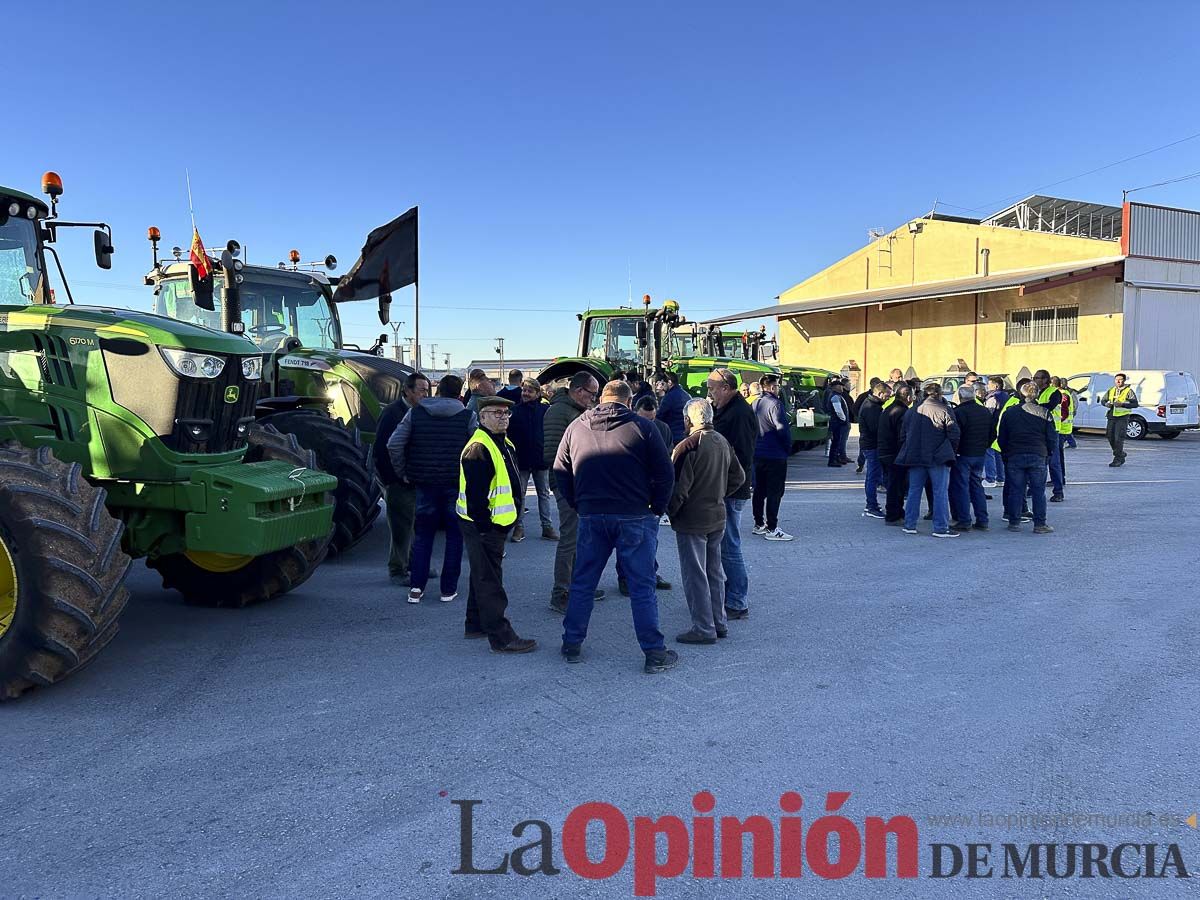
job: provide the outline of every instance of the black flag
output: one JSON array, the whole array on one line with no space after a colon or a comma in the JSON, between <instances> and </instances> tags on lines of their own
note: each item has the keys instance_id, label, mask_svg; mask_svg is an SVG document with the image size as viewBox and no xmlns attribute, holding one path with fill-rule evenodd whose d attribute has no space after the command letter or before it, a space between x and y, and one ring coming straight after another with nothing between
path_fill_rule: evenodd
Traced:
<instances>
[{"instance_id":1,"label":"black flag","mask_svg":"<svg viewBox=\"0 0 1200 900\"><path fill-rule=\"evenodd\" d=\"M359 258L349 272L340 279L334 293L334 301L341 302L374 299L415 283L418 277L418 207L414 207L388 223L373 230L368 236Z\"/></svg>"}]
</instances>

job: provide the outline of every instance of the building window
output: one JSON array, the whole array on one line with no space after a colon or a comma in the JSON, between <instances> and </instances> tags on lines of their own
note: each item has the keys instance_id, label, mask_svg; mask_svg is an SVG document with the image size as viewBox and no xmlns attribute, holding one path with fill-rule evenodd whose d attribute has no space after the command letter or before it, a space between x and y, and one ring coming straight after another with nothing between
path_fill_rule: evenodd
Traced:
<instances>
[{"instance_id":1,"label":"building window","mask_svg":"<svg viewBox=\"0 0 1200 900\"><path fill-rule=\"evenodd\" d=\"M1073 342L1078 340L1078 306L1064 306L1007 311L1006 325L1006 345Z\"/></svg>"}]
</instances>

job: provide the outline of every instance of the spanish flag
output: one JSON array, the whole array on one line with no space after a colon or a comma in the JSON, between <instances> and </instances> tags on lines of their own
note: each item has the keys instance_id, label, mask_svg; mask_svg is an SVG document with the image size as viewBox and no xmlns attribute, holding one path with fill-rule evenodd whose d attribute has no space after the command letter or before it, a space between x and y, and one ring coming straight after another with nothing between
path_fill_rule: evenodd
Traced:
<instances>
[{"instance_id":1,"label":"spanish flag","mask_svg":"<svg viewBox=\"0 0 1200 900\"><path fill-rule=\"evenodd\" d=\"M198 231L194 225L193 234L193 238L190 250L190 262L196 269L198 277L202 280L210 277L211 273L210 263Z\"/></svg>"}]
</instances>

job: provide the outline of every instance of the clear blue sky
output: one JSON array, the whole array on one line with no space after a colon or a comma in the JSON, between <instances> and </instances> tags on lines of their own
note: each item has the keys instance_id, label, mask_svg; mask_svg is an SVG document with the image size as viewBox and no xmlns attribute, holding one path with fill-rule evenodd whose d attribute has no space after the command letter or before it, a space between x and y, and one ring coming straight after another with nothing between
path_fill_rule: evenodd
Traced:
<instances>
[{"instance_id":1,"label":"clear blue sky","mask_svg":"<svg viewBox=\"0 0 1200 900\"><path fill-rule=\"evenodd\" d=\"M1200 8L1190 3L904 4L887 9L851 4L569 3L199 3L125 11L126 4L19 3L4 12L9 119L0 182L35 192L43 169L56 169L66 181L63 216L111 222L118 252L110 273L93 268L87 235L72 233L60 245L78 296L89 302L149 309L147 225L159 225L167 247L190 237L183 170L190 167L201 234L210 248L236 236L253 261L274 263L296 246L311 260L332 252L348 267L368 230L414 204L421 205L422 342L451 352L454 366L492 354L493 337L504 335L507 358L560 354L574 348L579 308L625 302L631 267L633 296L674 297L692 317L757 306L863 243L869 227L893 227L941 202L987 213L1041 186L1200 131L1194 72ZM1120 190L1200 170L1199 139L1047 190L1057 195L1119 204ZM1148 201L1200 208L1200 179L1138 195ZM345 311L351 339L367 340L380 331L371 303ZM397 295L392 316L412 324L411 288Z\"/></svg>"}]
</instances>

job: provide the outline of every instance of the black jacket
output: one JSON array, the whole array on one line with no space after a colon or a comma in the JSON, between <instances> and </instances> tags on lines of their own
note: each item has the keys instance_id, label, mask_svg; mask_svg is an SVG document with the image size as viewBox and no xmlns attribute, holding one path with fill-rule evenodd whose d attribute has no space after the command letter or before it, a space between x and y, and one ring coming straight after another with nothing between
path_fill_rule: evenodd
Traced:
<instances>
[{"instance_id":1,"label":"black jacket","mask_svg":"<svg viewBox=\"0 0 1200 900\"><path fill-rule=\"evenodd\" d=\"M582 515L599 514L632 515L662 515L670 499L674 482L674 474L669 454L659 431L652 422L639 416L626 406L616 403L603 403L579 416L567 427L559 446L553 469L556 485L566 502Z\"/></svg>"},{"instance_id":2,"label":"black jacket","mask_svg":"<svg viewBox=\"0 0 1200 900\"><path fill-rule=\"evenodd\" d=\"M985 457L987 449L994 438L991 412L981 404L973 401L960 404L954 408L953 414L961 433L957 454L963 457Z\"/></svg>"},{"instance_id":3,"label":"black jacket","mask_svg":"<svg viewBox=\"0 0 1200 900\"><path fill-rule=\"evenodd\" d=\"M740 465L747 475L753 471L754 450L758 435L758 424L757 417L752 407L739 393L735 393L730 401L714 412L713 428L729 442ZM751 495L751 480L748 476L745 482L736 492L731 495L731 499L748 499Z\"/></svg>"},{"instance_id":4,"label":"black jacket","mask_svg":"<svg viewBox=\"0 0 1200 900\"><path fill-rule=\"evenodd\" d=\"M1057 453L1058 437L1051 411L1034 401L1029 400L1022 404L1007 409L1001 418L998 439L1002 454L1006 458L1018 454L1033 454L1045 459L1052 453Z\"/></svg>"},{"instance_id":5,"label":"black jacket","mask_svg":"<svg viewBox=\"0 0 1200 900\"><path fill-rule=\"evenodd\" d=\"M903 445L895 460L897 464L912 467L931 467L953 463L955 459L960 435L959 427L949 407L945 402L926 398L905 420Z\"/></svg>"},{"instance_id":6,"label":"black jacket","mask_svg":"<svg viewBox=\"0 0 1200 900\"><path fill-rule=\"evenodd\" d=\"M400 423L408 413L410 408L404 399L400 398L388 405L381 414L377 425L373 447L373 457L375 469L381 483L386 486L400 483L400 478L392 464L390 456L386 449L388 441Z\"/></svg>"},{"instance_id":7,"label":"black jacket","mask_svg":"<svg viewBox=\"0 0 1200 900\"><path fill-rule=\"evenodd\" d=\"M890 463L894 461L903 444L903 427L905 418L910 409L898 400L894 400L886 409L881 409L881 413L876 436L876 449L881 462Z\"/></svg>"},{"instance_id":8,"label":"black jacket","mask_svg":"<svg viewBox=\"0 0 1200 900\"><path fill-rule=\"evenodd\" d=\"M463 452L461 458L462 473L465 481L465 492L468 515L478 530L484 532L494 529L506 531L512 526L500 526L492 523L488 500L492 480L495 473L490 451L482 444L476 443L468 446ZM477 433L482 432L486 439L499 449L505 460L510 482L514 489L513 501L519 507L522 500L518 495L519 475L513 453L504 437L481 427Z\"/></svg>"},{"instance_id":9,"label":"black jacket","mask_svg":"<svg viewBox=\"0 0 1200 900\"><path fill-rule=\"evenodd\" d=\"M878 450L878 431L883 413L883 401L868 392L859 407L857 415L859 427L859 446L861 450Z\"/></svg>"}]
</instances>

